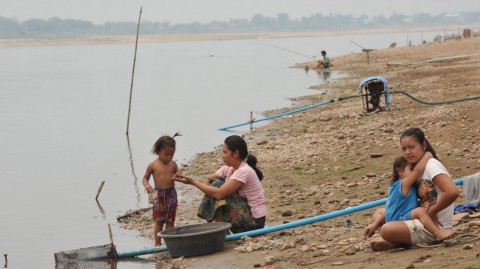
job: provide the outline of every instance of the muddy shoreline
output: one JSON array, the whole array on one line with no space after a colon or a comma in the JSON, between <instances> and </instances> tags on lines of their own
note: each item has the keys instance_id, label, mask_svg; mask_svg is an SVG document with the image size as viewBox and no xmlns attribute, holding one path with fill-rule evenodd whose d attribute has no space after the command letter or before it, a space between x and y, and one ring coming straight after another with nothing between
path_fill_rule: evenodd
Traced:
<instances>
[{"instance_id":1,"label":"muddy shoreline","mask_svg":"<svg viewBox=\"0 0 480 269\"><path fill-rule=\"evenodd\" d=\"M268 202L267 224L271 226L339 210L386 197L392 161L400 152L398 141L401 132L410 127L421 127L454 179L480 172L480 122L479 99L442 105L426 105L401 94L392 94L391 99L392 107L390 111L365 113L360 99L350 99L273 120L268 124L245 134L251 153L256 155L266 178L263 182ZM272 264L277 268L383 268L387 263L390 268L434 268L438 267L459 268L480 268L478 260L480 245L479 241L473 242L470 249L459 243L450 248L416 249L375 253L368 249L368 243L361 238L362 230L369 222L374 208L337 218L244 240L229 242L225 251L212 255L172 260L166 252L153 255L148 259L159 261L167 268L210 268L228 263L230 268L252 268ZM388 80L391 91L404 90L419 99L429 102L455 100L480 95L480 38L475 38L374 51L368 64L365 53L354 53L332 59L336 70L348 71L350 76L322 85L313 85L318 89L336 89L324 93L295 98L293 107L265 112L268 116L328 100L358 93L358 84L364 77L381 76ZM197 153L193 161L181 168L185 173L201 179L222 165L218 152ZM176 226L203 222L196 217L196 207L201 196L198 190L183 185L177 187L182 195L192 197L191 201L180 201ZM124 222L124 227L137 230L143 236L151 238L151 223L142 220L148 219L149 213ZM475 219L458 223L457 230L480 234L479 226L470 225ZM316 63L308 62L298 64L299 69ZM329 259L332 254L342 252L347 246L351 249ZM442 61L428 61L437 58L450 58ZM462 196L457 201L459 205L464 201Z\"/></svg>"}]
</instances>

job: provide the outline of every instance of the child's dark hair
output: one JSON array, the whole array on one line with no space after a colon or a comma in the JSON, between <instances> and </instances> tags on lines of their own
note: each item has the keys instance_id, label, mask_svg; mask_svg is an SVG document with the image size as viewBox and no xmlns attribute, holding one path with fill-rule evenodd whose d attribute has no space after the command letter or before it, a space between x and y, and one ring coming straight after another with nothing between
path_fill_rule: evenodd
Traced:
<instances>
[{"instance_id":1,"label":"child's dark hair","mask_svg":"<svg viewBox=\"0 0 480 269\"><path fill-rule=\"evenodd\" d=\"M403 137L409 136L407 137L412 137L416 140L421 144L424 145L425 143L426 147L425 151L429 151L435 159L438 159L435 151L426 138L424 133L421 129L417 128L410 128L406 130L405 130L400 137L400 141Z\"/></svg>"},{"instance_id":2,"label":"child's dark hair","mask_svg":"<svg viewBox=\"0 0 480 269\"><path fill-rule=\"evenodd\" d=\"M159 138L157 140L154 144L151 151L154 154L158 154L158 152L163 148L167 148L165 147L171 148L175 148L176 146L176 141L173 139L177 136L181 136L182 135L178 132L171 137L169 136L162 136Z\"/></svg>"},{"instance_id":3,"label":"child's dark hair","mask_svg":"<svg viewBox=\"0 0 480 269\"><path fill-rule=\"evenodd\" d=\"M225 144L231 152L234 152L236 149L239 153L239 157L243 160L247 159L246 160L247 164L254 169L260 181L263 179L263 173L256 167L257 163L257 159L255 156L248 154L248 148L246 143L244 139L241 137L237 135L233 135L228 137L227 137L224 142Z\"/></svg>"},{"instance_id":4,"label":"child's dark hair","mask_svg":"<svg viewBox=\"0 0 480 269\"><path fill-rule=\"evenodd\" d=\"M398 157L394 160L393 167L392 176L392 180L391 182L392 184L400 179L400 176L398 170L404 170L408 164L407 160L403 157Z\"/></svg>"}]
</instances>

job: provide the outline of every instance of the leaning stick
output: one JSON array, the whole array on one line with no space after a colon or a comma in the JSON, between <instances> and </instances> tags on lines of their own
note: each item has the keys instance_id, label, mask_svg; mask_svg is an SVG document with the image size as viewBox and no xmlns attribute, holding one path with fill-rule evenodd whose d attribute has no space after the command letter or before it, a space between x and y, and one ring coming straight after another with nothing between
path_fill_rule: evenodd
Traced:
<instances>
[{"instance_id":1,"label":"leaning stick","mask_svg":"<svg viewBox=\"0 0 480 269\"><path fill-rule=\"evenodd\" d=\"M97 191L96 198L95 198L98 202L98 198L101 191L104 185L105 181L102 181Z\"/></svg>"},{"instance_id":2,"label":"leaning stick","mask_svg":"<svg viewBox=\"0 0 480 269\"><path fill-rule=\"evenodd\" d=\"M5 262L4 268L7 268L8 263L7 254L4 254Z\"/></svg>"},{"instance_id":3,"label":"leaning stick","mask_svg":"<svg viewBox=\"0 0 480 269\"><path fill-rule=\"evenodd\" d=\"M112 232L110 223L108 223L108 225L110 240L111 244L114 245Z\"/></svg>"},{"instance_id":4,"label":"leaning stick","mask_svg":"<svg viewBox=\"0 0 480 269\"><path fill-rule=\"evenodd\" d=\"M135 45L135 49L133 65L132 74L130 91L129 104L128 114L127 123L126 134L128 137L129 129L130 115L131 109L132 93L133 89L134 75L136 59L137 48L139 31L140 21L141 16L142 12L142 6L140 9L138 21L137 26L136 41Z\"/></svg>"},{"instance_id":5,"label":"leaning stick","mask_svg":"<svg viewBox=\"0 0 480 269\"><path fill-rule=\"evenodd\" d=\"M133 215L144 212L148 210L152 209L152 207L147 207L149 208L143 208L139 209L127 214L117 217L117 221L119 221L119 223L122 219L127 218Z\"/></svg>"}]
</instances>

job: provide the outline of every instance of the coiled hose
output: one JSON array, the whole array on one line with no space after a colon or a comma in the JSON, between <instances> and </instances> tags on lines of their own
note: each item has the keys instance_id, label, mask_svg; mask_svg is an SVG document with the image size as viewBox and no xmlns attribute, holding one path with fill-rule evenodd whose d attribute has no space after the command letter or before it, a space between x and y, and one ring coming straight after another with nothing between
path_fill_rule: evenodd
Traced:
<instances>
[{"instance_id":1,"label":"coiled hose","mask_svg":"<svg viewBox=\"0 0 480 269\"><path fill-rule=\"evenodd\" d=\"M403 94L420 103L428 105L437 105L450 104L452 103L463 102L478 99L480 99L480 96L467 97L459 99L446 101L429 102L419 99L407 92L402 90L393 90L395 91L391 91L391 93L398 93Z\"/></svg>"}]
</instances>

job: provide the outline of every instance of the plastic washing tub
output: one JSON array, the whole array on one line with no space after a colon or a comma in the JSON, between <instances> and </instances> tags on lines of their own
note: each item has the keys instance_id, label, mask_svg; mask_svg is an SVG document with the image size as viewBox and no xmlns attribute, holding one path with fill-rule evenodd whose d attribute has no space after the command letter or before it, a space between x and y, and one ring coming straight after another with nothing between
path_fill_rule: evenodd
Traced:
<instances>
[{"instance_id":1,"label":"plastic washing tub","mask_svg":"<svg viewBox=\"0 0 480 269\"><path fill-rule=\"evenodd\" d=\"M190 225L172 228L158 233L159 237L163 238L170 253L171 257L182 257L205 255L223 250L225 246L225 237L229 228L231 227L231 223L221 222L214 222L208 223Z\"/></svg>"}]
</instances>

